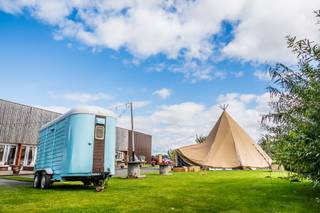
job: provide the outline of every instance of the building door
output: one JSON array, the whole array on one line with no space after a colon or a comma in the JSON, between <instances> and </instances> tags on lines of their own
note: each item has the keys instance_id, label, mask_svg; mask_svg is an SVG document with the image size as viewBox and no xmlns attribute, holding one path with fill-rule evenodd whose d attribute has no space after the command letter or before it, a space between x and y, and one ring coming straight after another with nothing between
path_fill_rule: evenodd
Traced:
<instances>
[{"instance_id":1,"label":"building door","mask_svg":"<svg viewBox=\"0 0 320 213\"><path fill-rule=\"evenodd\" d=\"M26 152L27 147L23 145L22 148L21 152L20 161L19 160L20 165L18 166L24 166L24 163Z\"/></svg>"},{"instance_id":2,"label":"building door","mask_svg":"<svg viewBox=\"0 0 320 213\"><path fill-rule=\"evenodd\" d=\"M100 173L104 172L104 158L105 140L105 123L103 122L96 122L95 131L94 145L93 156L93 173ZM98 118L96 119L101 119L105 121L106 120L102 118Z\"/></svg>"}]
</instances>

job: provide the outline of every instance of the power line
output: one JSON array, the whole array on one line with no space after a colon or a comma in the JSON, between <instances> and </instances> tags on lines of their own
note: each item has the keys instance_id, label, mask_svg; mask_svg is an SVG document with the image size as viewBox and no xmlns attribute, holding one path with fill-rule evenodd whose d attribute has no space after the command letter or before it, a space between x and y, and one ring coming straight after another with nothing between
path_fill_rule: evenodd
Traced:
<instances>
[{"instance_id":1,"label":"power line","mask_svg":"<svg viewBox=\"0 0 320 213\"><path fill-rule=\"evenodd\" d=\"M125 107L126 108L128 109L130 107L130 103L121 103L123 104L119 104L108 108L110 110L118 110Z\"/></svg>"},{"instance_id":2,"label":"power line","mask_svg":"<svg viewBox=\"0 0 320 213\"><path fill-rule=\"evenodd\" d=\"M119 104L112 107L110 107L107 109L114 111L114 110L118 110L122 109L122 111L118 114L117 115L118 118L121 118L126 111L127 110L130 108L130 103L126 103L122 104Z\"/></svg>"}]
</instances>

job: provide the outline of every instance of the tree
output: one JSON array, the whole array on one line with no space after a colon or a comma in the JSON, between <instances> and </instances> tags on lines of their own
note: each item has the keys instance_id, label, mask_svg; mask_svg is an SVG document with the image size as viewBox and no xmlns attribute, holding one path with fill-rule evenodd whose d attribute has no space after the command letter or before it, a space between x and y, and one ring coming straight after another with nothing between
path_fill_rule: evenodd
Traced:
<instances>
[{"instance_id":1,"label":"tree","mask_svg":"<svg viewBox=\"0 0 320 213\"><path fill-rule=\"evenodd\" d=\"M197 144L201 144L202 143L206 140L207 136L205 136L199 135L201 136L196 135L196 137L195 141Z\"/></svg>"},{"instance_id":2,"label":"tree","mask_svg":"<svg viewBox=\"0 0 320 213\"><path fill-rule=\"evenodd\" d=\"M265 136L261 138L258 142L258 143L263 150L272 158L272 142L267 134L266 136L265 134Z\"/></svg>"},{"instance_id":3,"label":"tree","mask_svg":"<svg viewBox=\"0 0 320 213\"><path fill-rule=\"evenodd\" d=\"M167 152L168 158L173 161L175 161L175 150L171 149L170 148Z\"/></svg>"},{"instance_id":4,"label":"tree","mask_svg":"<svg viewBox=\"0 0 320 213\"><path fill-rule=\"evenodd\" d=\"M298 63L296 67L289 66L279 63L269 69L273 84L268 89L272 98L270 105L273 110L268 114L263 116L262 121L263 125L269 131L268 136L272 144L273 159L284 166L287 169L298 174L301 178L309 178L317 185L320 181L320 49L319 45L307 39L299 40L292 36L287 36L287 43L289 47L297 57ZM316 12L317 19L320 19L320 10Z\"/></svg>"}]
</instances>

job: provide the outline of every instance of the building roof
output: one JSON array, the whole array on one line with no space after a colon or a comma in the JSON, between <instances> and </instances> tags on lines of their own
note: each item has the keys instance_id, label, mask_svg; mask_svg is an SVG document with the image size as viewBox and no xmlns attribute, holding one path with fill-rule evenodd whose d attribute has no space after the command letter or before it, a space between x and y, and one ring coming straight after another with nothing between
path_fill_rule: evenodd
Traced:
<instances>
[{"instance_id":1,"label":"building roof","mask_svg":"<svg viewBox=\"0 0 320 213\"><path fill-rule=\"evenodd\" d=\"M38 107L32 106L26 104L18 103L13 101L2 99L0 97L0 102L5 102L3 103L11 104L19 106L24 107L32 108L36 110L45 111L49 113L62 114L60 113L46 109Z\"/></svg>"},{"instance_id":2,"label":"building roof","mask_svg":"<svg viewBox=\"0 0 320 213\"><path fill-rule=\"evenodd\" d=\"M38 132L42 125L56 118L61 114L35 107L28 106L26 105L0 99L0 143L4 143L15 144L19 143L24 144L36 144L38 137Z\"/></svg>"}]
</instances>

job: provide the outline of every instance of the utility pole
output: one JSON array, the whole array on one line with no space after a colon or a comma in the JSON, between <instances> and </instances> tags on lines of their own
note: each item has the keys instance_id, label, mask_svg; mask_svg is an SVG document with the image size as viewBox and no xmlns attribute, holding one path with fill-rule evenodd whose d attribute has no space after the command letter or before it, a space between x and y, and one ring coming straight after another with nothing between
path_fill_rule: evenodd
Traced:
<instances>
[{"instance_id":1,"label":"utility pole","mask_svg":"<svg viewBox=\"0 0 320 213\"><path fill-rule=\"evenodd\" d=\"M131 146L132 144L132 160L134 163L135 159L135 144L134 129L133 114L133 103L132 101L128 104L130 105L131 119L131 140L132 138L131 142L132 140Z\"/></svg>"},{"instance_id":2,"label":"utility pole","mask_svg":"<svg viewBox=\"0 0 320 213\"><path fill-rule=\"evenodd\" d=\"M132 101L127 105L130 107L131 119L131 139L132 151L132 155L131 162L128 162L128 178L138 178L145 177L140 175L140 162L135 160L135 146L134 129L133 112L133 103Z\"/></svg>"}]
</instances>

